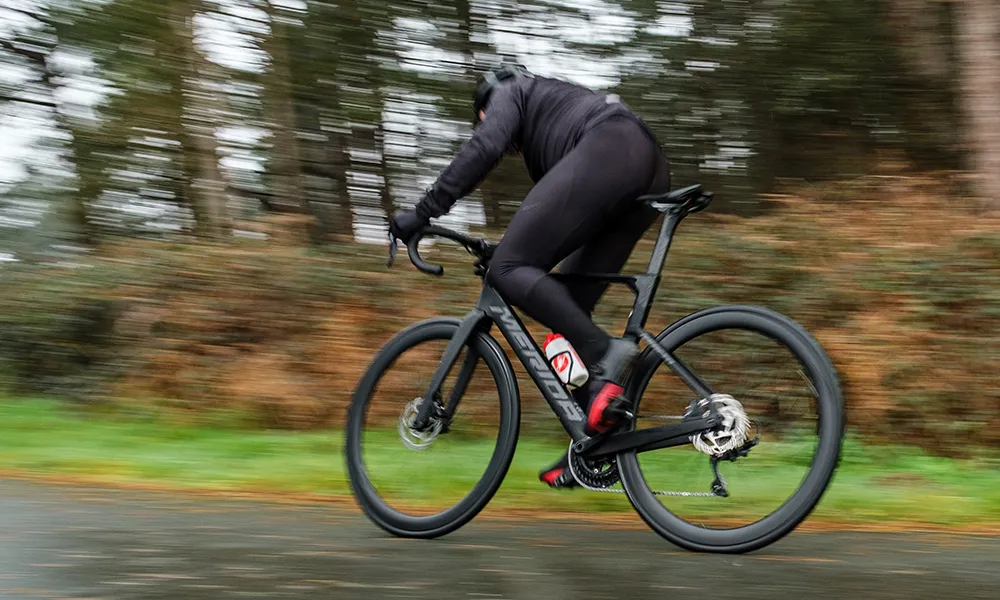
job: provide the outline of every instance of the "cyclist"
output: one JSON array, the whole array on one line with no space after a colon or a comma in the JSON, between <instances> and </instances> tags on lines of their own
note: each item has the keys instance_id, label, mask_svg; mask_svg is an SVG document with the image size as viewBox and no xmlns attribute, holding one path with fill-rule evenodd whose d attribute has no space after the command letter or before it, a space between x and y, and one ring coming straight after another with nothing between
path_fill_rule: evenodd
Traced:
<instances>
[{"instance_id":1,"label":"cyclist","mask_svg":"<svg viewBox=\"0 0 1000 600\"><path fill-rule=\"evenodd\" d=\"M486 280L512 304L570 342L590 372L590 379L573 394L584 411L590 435L612 427L628 407L621 386L639 349L632 341L612 337L592 322L591 313L608 286L607 282L563 283L549 274L558 264L562 273L587 272L618 273L637 243L659 213L636 199L641 194L667 192L670 181L669 166L651 130L613 94L599 93L571 83L532 74L521 65L506 65L481 77L474 96L474 132L414 209L397 211L390 219L390 232L405 243L433 219L447 213L456 201L472 192L505 154L520 153L535 184L512 218L493 255ZM540 473L540 479L552 487L571 487L575 485L565 457Z\"/></svg>"}]
</instances>

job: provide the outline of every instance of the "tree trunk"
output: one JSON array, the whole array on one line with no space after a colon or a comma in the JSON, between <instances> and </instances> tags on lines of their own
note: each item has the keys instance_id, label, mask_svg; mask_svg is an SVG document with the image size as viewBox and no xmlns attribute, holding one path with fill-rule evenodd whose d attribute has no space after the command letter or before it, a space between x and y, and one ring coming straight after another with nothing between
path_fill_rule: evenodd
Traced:
<instances>
[{"instance_id":1,"label":"tree trunk","mask_svg":"<svg viewBox=\"0 0 1000 600\"><path fill-rule=\"evenodd\" d=\"M490 45L478 40L486 38L482 33L486 25L476 26L483 21L472 14L471 0L456 0L455 4L459 29L459 37L457 48L462 53L467 55L468 63L474 74L476 70L489 66L496 57Z\"/></svg>"},{"instance_id":2,"label":"tree trunk","mask_svg":"<svg viewBox=\"0 0 1000 600\"><path fill-rule=\"evenodd\" d=\"M503 222L502 207L501 200L502 196L495 190L491 186L484 183L480 188L480 192L483 199L485 218L487 227L492 228L500 228Z\"/></svg>"},{"instance_id":3,"label":"tree trunk","mask_svg":"<svg viewBox=\"0 0 1000 600\"><path fill-rule=\"evenodd\" d=\"M385 137L382 122L377 122L373 131L373 136L375 143L375 151L379 153L380 166L379 173L382 179L382 184L380 187L380 198L382 207L388 219L395 211L395 207L389 187L390 183L390 172L387 160L384 139ZM379 104L384 107L384 102Z\"/></svg>"},{"instance_id":4,"label":"tree trunk","mask_svg":"<svg viewBox=\"0 0 1000 600\"><path fill-rule=\"evenodd\" d=\"M181 88L182 129L180 136L185 168L184 193L191 206L195 216L197 232L210 235L220 235L229 230L226 184L219 168L214 125L218 118L218 107L222 104L222 100L215 91L205 85L205 79L216 79L217 67L203 56L194 43L193 28L196 0L178 2L174 25L180 48L179 56L183 57L184 65Z\"/></svg>"},{"instance_id":5,"label":"tree trunk","mask_svg":"<svg viewBox=\"0 0 1000 600\"><path fill-rule=\"evenodd\" d=\"M958 41L962 81L962 103L964 108L966 145L970 166L975 176L975 192L993 209L1000 209L1000 0L961 0L957 6Z\"/></svg>"},{"instance_id":6,"label":"tree trunk","mask_svg":"<svg viewBox=\"0 0 1000 600\"><path fill-rule=\"evenodd\" d=\"M73 203L68 212L72 224L74 241L91 247L96 241L94 232L89 220L89 205L100 195L101 188L99 171L86 166L87 153L83 150L79 131L74 129L59 108L56 99L56 88L53 82L53 74L47 59L48 53L0 39L0 47L24 58L35 65L40 72L42 85L48 94L48 100L26 100L52 109L59 128L69 134L68 158L77 175L77 189L73 196ZM44 15L31 14L31 16L52 27ZM59 45L57 37L52 49ZM21 99L11 99L17 102Z\"/></svg>"},{"instance_id":7,"label":"tree trunk","mask_svg":"<svg viewBox=\"0 0 1000 600\"><path fill-rule=\"evenodd\" d=\"M350 162L347 145L349 136L340 132L331 132L327 149L328 162L332 171L336 186L335 207L335 215L333 227L333 232L338 235L347 236L353 239L354 231L353 212L347 182L347 173Z\"/></svg>"},{"instance_id":8,"label":"tree trunk","mask_svg":"<svg viewBox=\"0 0 1000 600\"><path fill-rule=\"evenodd\" d=\"M890 28L890 32L900 49L902 57L912 71L929 82L939 82L949 77L950 69L947 39L934 11L935 0L889 0L889 12L893 22Z\"/></svg>"},{"instance_id":9,"label":"tree trunk","mask_svg":"<svg viewBox=\"0 0 1000 600\"><path fill-rule=\"evenodd\" d=\"M60 126L70 133L70 159L73 163L77 178L77 188L73 198L73 205L70 210L71 220L75 227L78 241L89 246L96 244L96 236L89 219L89 207L100 196L102 189L102 171L99 158L93 157L89 151L84 150L82 136L87 135L78 128L74 128L69 125L65 117L59 117Z\"/></svg>"},{"instance_id":10,"label":"tree trunk","mask_svg":"<svg viewBox=\"0 0 1000 600\"><path fill-rule=\"evenodd\" d=\"M271 59L271 67L266 75L265 106L274 141L271 159L271 173L277 202L290 207L297 207L304 213L310 213L302 182L300 149L296 134L296 110L292 93L292 78L287 43L288 26L281 22L280 10L269 3L271 33L265 47Z\"/></svg>"},{"instance_id":11,"label":"tree trunk","mask_svg":"<svg viewBox=\"0 0 1000 600\"><path fill-rule=\"evenodd\" d=\"M938 0L887 0L885 13L886 29L901 59L903 70L902 75L907 87L913 90L915 100L901 105L897 110L897 117L903 126L908 158L914 161L918 169L936 170L955 166L958 158L957 152L961 137L962 118L957 109L961 94L955 90L959 80L953 54L954 47L947 25L947 14Z\"/></svg>"}]
</instances>

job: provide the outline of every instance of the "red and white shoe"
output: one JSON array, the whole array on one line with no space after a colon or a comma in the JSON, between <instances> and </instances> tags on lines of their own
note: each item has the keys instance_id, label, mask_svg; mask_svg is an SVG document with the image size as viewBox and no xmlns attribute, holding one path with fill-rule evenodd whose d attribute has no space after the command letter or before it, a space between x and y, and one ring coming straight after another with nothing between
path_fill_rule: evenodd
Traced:
<instances>
[{"instance_id":1,"label":"red and white shoe","mask_svg":"<svg viewBox=\"0 0 1000 600\"><path fill-rule=\"evenodd\" d=\"M539 474L539 480L553 488L570 488L577 487L578 484L568 468L568 457L564 454L561 459L546 469L542 470Z\"/></svg>"},{"instance_id":2,"label":"red and white shoe","mask_svg":"<svg viewBox=\"0 0 1000 600\"><path fill-rule=\"evenodd\" d=\"M623 420L632 417L631 404L624 396L624 391L621 385L626 379L638 354L638 346L629 340L621 339L612 339L608 349L603 357L592 369L595 375L588 386L593 394L587 408L587 426L588 434L592 435L605 432Z\"/></svg>"}]
</instances>

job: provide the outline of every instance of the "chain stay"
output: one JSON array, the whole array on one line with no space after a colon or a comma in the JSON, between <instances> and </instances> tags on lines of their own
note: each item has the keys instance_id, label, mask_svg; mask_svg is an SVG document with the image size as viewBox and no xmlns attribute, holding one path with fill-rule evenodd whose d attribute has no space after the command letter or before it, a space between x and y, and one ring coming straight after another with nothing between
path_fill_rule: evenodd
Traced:
<instances>
[{"instance_id":1,"label":"chain stay","mask_svg":"<svg viewBox=\"0 0 1000 600\"><path fill-rule=\"evenodd\" d=\"M690 497L723 497L713 492L701 492L679 491L667 491L653 490L652 493L655 496ZM610 493L625 494L624 490L620 488L593 488L583 484L578 481L580 485L589 491Z\"/></svg>"},{"instance_id":2,"label":"chain stay","mask_svg":"<svg viewBox=\"0 0 1000 600\"><path fill-rule=\"evenodd\" d=\"M569 456L568 465L570 472L577 484L589 491L598 492L624 494L626 490L616 487L609 487L605 488L593 487L585 484L575 471L573 464L572 456ZM716 492L666 491L652 490L654 496L706 497L723 497L723 495ZM573 452L571 443L569 453Z\"/></svg>"},{"instance_id":3,"label":"chain stay","mask_svg":"<svg viewBox=\"0 0 1000 600\"><path fill-rule=\"evenodd\" d=\"M724 461L734 462L739 458L747 456L750 450L759 443L760 437L759 425L755 423L757 434L755 438L747 441L739 448L731 450L720 456L710 456L710 464L715 478L712 483L710 492L672 491L650 490L654 496L688 497L729 497L725 479L718 468L719 462ZM570 472L574 479L580 486L589 491L621 494L625 493L624 489L611 487L605 488L592 487L584 483L573 468L573 461L569 460ZM640 418L655 420L683 420L685 416L659 415L648 415ZM572 453L572 444L569 452Z\"/></svg>"}]
</instances>

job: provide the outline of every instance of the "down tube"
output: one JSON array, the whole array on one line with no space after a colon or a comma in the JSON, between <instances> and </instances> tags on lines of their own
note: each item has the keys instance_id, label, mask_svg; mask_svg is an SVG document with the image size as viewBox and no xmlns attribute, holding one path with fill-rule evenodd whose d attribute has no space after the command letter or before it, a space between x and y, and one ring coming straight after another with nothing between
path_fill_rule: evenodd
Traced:
<instances>
[{"instance_id":1,"label":"down tube","mask_svg":"<svg viewBox=\"0 0 1000 600\"><path fill-rule=\"evenodd\" d=\"M537 345L528 333L521 320L493 288L485 286L476 306L491 317L511 346L567 432L576 441L586 439L584 413L545 359Z\"/></svg>"}]
</instances>

